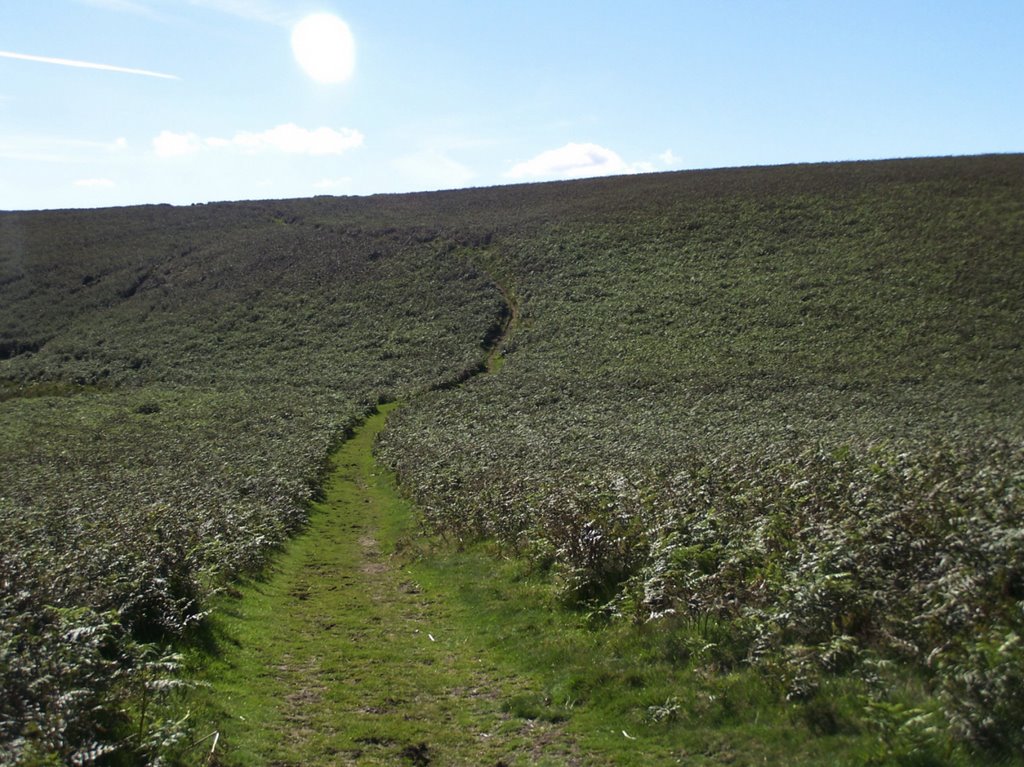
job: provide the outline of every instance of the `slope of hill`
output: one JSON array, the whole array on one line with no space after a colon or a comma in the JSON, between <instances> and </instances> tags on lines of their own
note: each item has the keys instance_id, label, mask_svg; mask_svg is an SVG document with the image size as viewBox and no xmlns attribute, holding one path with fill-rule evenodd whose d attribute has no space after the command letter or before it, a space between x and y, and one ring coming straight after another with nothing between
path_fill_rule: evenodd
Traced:
<instances>
[{"instance_id":1,"label":"slope of hill","mask_svg":"<svg viewBox=\"0 0 1024 767\"><path fill-rule=\"evenodd\" d=\"M423 397L394 416L383 451L436 530L463 541L489 536L550 572L563 600L612 619L657 622L704 651L696 663L719 669L753 666L775 678L790 699L813 700L839 667L864 669L892 661L921 669L953 730L974 740L1019 749L1022 721L1010 700L1022 690L1024 659L1019 643L1024 582L1021 531L1024 286L1024 164L1019 156L718 171L538 189L521 208L518 228L497 232L485 259L516 288L523 315L500 376L476 380L460 391Z\"/></svg>"},{"instance_id":2,"label":"slope of hill","mask_svg":"<svg viewBox=\"0 0 1024 767\"><path fill-rule=\"evenodd\" d=\"M5 654L0 741L15 742L33 728L65 758L122 726L94 715L96 706L116 721L144 678L149 651L137 643L180 636L202 618L208 592L233 573L254 568L303 522L329 450L374 404L446 381L480 362L482 338L500 316L500 294L486 278L449 252L454 245L436 231L388 226L369 214L338 212L334 203L311 201L293 204L241 204L177 210L168 207L1 216L3 385L0 406L0 618Z\"/></svg>"},{"instance_id":3,"label":"slope of hill","mask_svg":"<svg viewBox=\"0 0 1024 767\"><path fill-rule=\"evenodd\" d=\"M0 618L7 641L1 737L15 743L35 721L43 742L68 754L119 726L91 713L97 701L131 697L135 676L111 677L111 665L145 674L146 642L182 634L201 617L207 594L225 576L254 566L301 523L328 448L376 401L411 399L392 419L381 450L435 532L466 542L487 537L549 576L564 601L610 619L653 623L688 647L684 661L715 673L750 666L778 681L781 698L811 701L841 673L881 701L890 663L917 670L945 730L996 749L1020 748L1022 720L1013 701L1024 685L1021 467L1024 298L1024 156L981 157L706 171L417 195L0 215ZM440 386L476 366L505 313L503 293L515 300L518 318L500 373L455 388ZM60 716L73 726L51 731Z\"/></svg>"}]
</instances>

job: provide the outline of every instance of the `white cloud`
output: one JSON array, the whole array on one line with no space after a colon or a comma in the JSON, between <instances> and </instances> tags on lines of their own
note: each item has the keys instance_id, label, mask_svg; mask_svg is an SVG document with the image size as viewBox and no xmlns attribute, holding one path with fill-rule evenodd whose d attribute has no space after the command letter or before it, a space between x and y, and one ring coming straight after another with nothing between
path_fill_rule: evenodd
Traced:
<instances>
[{"instance_id":1,"label":"white cloud","mask_svg":"<svg viewBox=\"0 0 1024 767\"><path fill-rule=\"evenodd\" d=\"M459 188L467 186L476 174L471 168L451 158L443 152L436 149L428 149L416 153L400 157L393 161L393 165L403 176L407 182L407 188L415 191Z\"/></svg>"},{"instance_id":2,"label":"white cloud","mask_svg":"<svg viewBox=\"0 0 1024 767\"><path fill-rule=\"evenodd\" d=\"M219 12L247 20L289 27L295 20L294 9L288 9L288 4L273 0L187 0L187 4L194 7ZM81 4L115 12L130 13L162 22L172 21L173 17L167 15L153 7L153 3L146 0L74 0ZM175 5L164 0L159 5Z\"/></svg>"},{"instance_id":3,"label":"white cloud","mask_svg":"<svg viewBox=\"0 0 1024 767\"><path fill-rule=\"evenodd\" d=\"M76 68L81 68L106 71L110 72L131 74L163 79L178 80L178 76L142 69L125 67L100 63L45 56L8 51L0 51L0 58L6 58Z\"/></svg>"},{"instance_id":4,"label":"white cloud","mask_svg":"<svg viewBox=\"0 0 1024 767\"><path fill-rule=\"evenodd\" d=\"M115 12L132 14L148 18L155 21L166 22L168 17L156 11L152 8L142 3L131 0L77 0L81 4Z\"/></svg>"},{"instance_id":5,"label":"white cloud","mask_svg":"<svg viewBox=\"0 0 1024 767\"><path fill-rule=\"evenodd\" d=\"M108 189L116 186L115 182L110 179L104 178L87 178L74 181L74 186L81 188L102 189Z\"/></svg>"},{"instance_id":6,"label":"white cloud","mask_svg":"<svg viewBox=\"0 0 1024 767\"><path fill-rule=\"evenodd\" d=\"M294 13L283 11L277 4L263 0L189 0L190 5L207 8L248 20L284 26L289 26L294 20Z\"/></svg>"},{"instance_id":7,"label":"white cloud","mask_svg":"<svg viewBox=\"0 0 1024 767\"><path fill-rule=\"evenodd\" d=\"M274 150L292 154L306 154L316 156L341 154L350 149L356 148L362 145L364 137L360 132L349 128L338 130L323 127L312 130L304 129L294 124L289 123L259 133L239 132L227 144L246 152L252 153L269 150Z\"/></svg>"},{"instance_id":8,"label":"white cloud","mask_svg":"<svg viewBox=\"0 0 1024 767\"><path fill-rule=\"evenodd\" d=\"M650 172L654 167L648 162L628 163L613 150L591 143L569 143L562 147L543 152L531 159L514 165L505 175L513 179L571 179L619 174Z\"/></svg>"},{"instance_id":9,"label":"white cloud","mask_svg":"<svg viewBox=\"0 0 1024 767\"><path fill-rule=\"evenodd\" d=\"M159 157L178 157L196 153L204 149L218 150L223 149L233 149L250 155L269 151L315 156L338 155L362 145L364 140L363 134L351 128L334 129L323 127L311 130L289 123L260 132L240 131L229 139L217 137L202 138L193 132L183 133L164 131L153 140L153 149Z\"/></svg>"},{"instance_id":10,"label":"white cloud","mask_svg":"<svg viewBox=\"0 0 1024 767\"><path fill-rule=\"evenodd\" d=\"M338 178L324 178L317 181L313 184L313 188L324 191L333 190L340 190L348 188L351 184L353 179L350 177L342 177Z\"/></svg>"},{"instance_id":11,"label":"white cloud","mask_svg":"<svg viewBox=\"0 0 1024 767\"><path fill-rule=\"evenodd\" d=\"M196 133L176 133L166 130L160 133L152 142L153 148L157 156L164 158L177 157L192 154L201 150L203 143Z\"/></svg>"},{"instance_id":12,"label":"white cloud","mask_svg":"<svg viewBox=\"0 0 1024 767\"><path fill-rule=\"evenodd\" d=\"M666 166L673 166L677 165L681 162L681 158L675 155L671 149L667 149L666 151L658 155L658 159Z\"/></svg>"}]
</instances>

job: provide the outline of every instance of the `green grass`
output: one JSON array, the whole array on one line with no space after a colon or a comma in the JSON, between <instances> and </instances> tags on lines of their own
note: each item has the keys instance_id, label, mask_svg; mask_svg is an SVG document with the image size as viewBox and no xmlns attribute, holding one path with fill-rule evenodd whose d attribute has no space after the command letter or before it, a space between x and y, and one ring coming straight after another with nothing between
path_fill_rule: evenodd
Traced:
<instances>
[{"instance_id":1,"label":"green grass","mask_svg":"<svg viewBox=\"0 0 1024 767\"><path fill-rule=\"evenodd\" d=\"M887 747L882 741L882 731L864 716L865 684L841 679L829 684L809 701L785 702L777 683L742 664L725 664L713 644L713 630L684 624L610 625L586 613L561 606L549 576L524 570L521 562L496 562L493 549L482 544L459 552L441 548L425 555L412 569L426 589L458 594L451 616L476 650L533 682L530 691L506 701L508 711L538 720L562 722L581 749L615 765L732 764L853 765L902 763L902 749L913 750L901 734ZM992 756L973 758L941 741L929 741L917 749L917 756L932 754L936 765L988 764ZM920 686L908 679L905 688L893 692L907 710L927 702Z\"/></svg>"},{"instance_id":2,"label":"green grass","mask_svg":"<svg viewBox=\"0 0 1024 767\"><path fill-rule=\"evenodd\" d=\"M264 578L248 582L219 602L210 623L206 653L193 656L198 679L209 685L193 697L200 736L206 728L220 732L217 760L225 765L416 764L527 764L706 765L729 764L858 765L875 763L972 764L966 752L946 750L927 740L919 745L895 730L927 697L910 676L888 709L895 724L887 742L880 724L865 718L866 686L851 679L830 681L811 700L780 703L780 685L729 657L714 624L608 622L604 615L564 607L549 574L517 560L500 560L492 545L480 544L460 549L416 535L414 510L399 495L392 475L376 463L371 449L392 405L375 414L334 455L323 501L315 505L308 528L281 552Z\"/></svg>"},{"instance_id":3,"label":"green grass","mask_svg":"<svg viewBox=\"0 0 1024 767\"><path fill-rule=\"evenodd\" d=\"M391 477L374 462L370 448L390 406L384 406L334 454L323 501L315 505L308 527L274 561L265 578L245 583L231 596L221 599L210 622L208 654L193 657L208 688L197 693L199 707L194 718L221 733L216 758L228 765L331 765L357 760L361 764L439 763L444 764L563 764L560 753L572 754L576 748L557 723L533 717L508 702L530 697L528 683L470 646L445 588L425 588L394 553L395 542L406 540L412 518L408 504L398 497Z\"/></svg>"}]
</instances>

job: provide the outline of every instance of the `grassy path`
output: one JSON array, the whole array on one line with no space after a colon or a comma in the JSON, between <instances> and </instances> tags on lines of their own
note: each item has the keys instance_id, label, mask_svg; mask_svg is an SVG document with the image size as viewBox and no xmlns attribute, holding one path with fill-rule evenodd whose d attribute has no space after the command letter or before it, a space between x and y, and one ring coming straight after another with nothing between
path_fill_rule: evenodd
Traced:
<instances>
[{"instance_id":1,"label":"grassy path","mask_svg":"<svg viewBox=\"0 0 1024 767\"><path fill-rule=\"evenodd\" d=\"M451 611L460 609L418 584L392 553L410 518L408 506L396 493L392 479L373 459L372 446L390 408L383 408L331 457L335 468L325 487L326 497L314 510L309 530L289 544L264 581L249 583L222 604L212 625L217 653L206 674L208 705L221 721L217 758L220 763L245 765L430 764L461 765L577 764L576 749L559 723L529 720L506 712L506 701L530 693L527 681L504 673L477 652L469 634L460 635Z\"/></svg>"},{"instance_id":2,"label":"grassy path","mask_svg":"<svg viewBox=\"0 0 1024 767\"><path fill-rule=\"evenodd\" d=\"M393 477L374 460L372 447L394 405L383 406L331 456L332 469L306 532L292 540L262 580L248 582L219 603L211 621L211 644L197 664L208 687L195 694L193 712L203 735L214 728L219 737L211 764L224 766L429 765L508 767L515 765L677 765L862 765L877 749L872 732L841 732L822 738L793 705L779 705L778 691L755 675L711 673L702 665L679 662L690 646L714 647L682 625L672 628L616 622L595 630L585 613L559 609L550 577L523 562L495 557L487 542L456 549L414 536L412 509L396 490ZM500 371L504 344L519 318L514 295L502 289L509 311L479 373Z\"/></svg>"}]
</instances>

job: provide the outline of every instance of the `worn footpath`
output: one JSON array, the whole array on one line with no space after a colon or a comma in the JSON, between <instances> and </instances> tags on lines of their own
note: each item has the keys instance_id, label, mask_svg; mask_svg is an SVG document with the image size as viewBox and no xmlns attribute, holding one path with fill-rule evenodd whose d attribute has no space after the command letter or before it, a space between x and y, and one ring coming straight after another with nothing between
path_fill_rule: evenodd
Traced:
<instances>
[{"instance_id":1,"label":"worn footpath","mask_svg":"<svg viewBox=\"0 0 1024 767\"><path fill-rule=\"evenodd\" d=\"M207 670L208 694L220 717L220 737L213 761L223 764L285 765L390 764L500 765L581 763L579 752L561 724L519 718L506 711L508 698L528 690L529 682L504 672L475 649L471 637L460 636L450 617L455 597L425 591L393 548L411 519L407 503L396 494L392 478L373 459L372 446L390 407L384 406L332 455L333 471L325 486L325 500L314 507L309 529L290 543L264 580L250 583L223 603L214 620L216 659Z\"/></svg>"}]
</instances>

